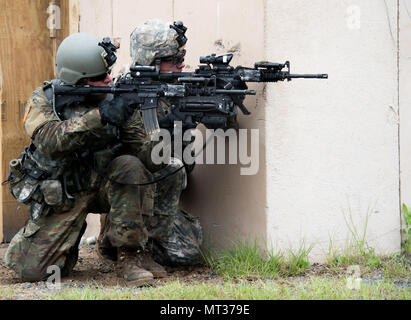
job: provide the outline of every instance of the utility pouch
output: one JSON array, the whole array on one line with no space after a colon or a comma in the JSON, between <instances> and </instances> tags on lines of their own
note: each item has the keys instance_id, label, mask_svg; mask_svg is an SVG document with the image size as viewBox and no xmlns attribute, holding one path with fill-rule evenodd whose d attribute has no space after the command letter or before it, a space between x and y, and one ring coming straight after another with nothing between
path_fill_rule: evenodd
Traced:
<instances>
[{"instance_id":1,"label":"utility pouch","mask_svg":"<svg viewBox=\"0 0 411 320\"><path fill-rule=\"evenodd\" d=\"M36 192L40 186L41 182L48 174L48 172L38 167L34 161L28 158L28 153L29 147L26 147L24 152L16 159L10 160L10 171L9 176L10 186L10 190L12 194L17 200L20 203L28 204L29 200L34 200L38 202L42 202L42 196L40 191Z\"/></svg>"},{"instance_id":2,"label":"utility pouch","mask_svg":"<svg viewBox=\"0 0 411 320\"><path fill-rule=\"evenodd\" d=\"M62 185L60 181L58 180L45 180L41 182L41 186L40 188L43 194L45 202L49 205L52 206L58 206L62 204L63 200L63 196Z\"/></svg>"},{"instance_id":3,"label":"utility pouch","mask_svg":"<svg viewBox=\"0 0 411 320\"><path fill-rule=\"evenodd\" d=\"M26 204L33 196L39 186L40 182L38 180L31 178L33 177L26 176L26 177L22 179L22 180L15 184L10 186L11 191L12 195L16 198L19 203L24 203Z\"/></svg>"},{"instance_id":4,"label":"utility pouch","mask_svg":"<svg viewBox=\"0 0 411 320\"><path fill-rule=\"evenodd\" d=\"M38 220L42 215L47 215L47 209L50 207L46 207L46 202L40 203L33 201L31 201L28 205L31 219L33 222ZM30 231L30 235L34 234L37 230L33 230L33 233L31 232Z\"/></svg>"}]
</instances>

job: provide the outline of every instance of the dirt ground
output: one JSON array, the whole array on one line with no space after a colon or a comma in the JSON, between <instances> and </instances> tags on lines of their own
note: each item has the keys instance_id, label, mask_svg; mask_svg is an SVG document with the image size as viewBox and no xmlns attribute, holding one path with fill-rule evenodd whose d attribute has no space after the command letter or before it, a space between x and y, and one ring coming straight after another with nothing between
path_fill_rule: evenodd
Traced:
<instances>
[{"instance_id":1,"label":"dirt ground","mask_svg":"<svg viewBox=\"0 0 411 320\"><path fill-rule=\"evenodd\" d=\"M121 279L117 277L114 264L103 261L97 256L94 245L81 245L80 248L78 261L71 275L62 279L62 288L81 288L91 286L95 286L107 288L114 287L123 287L127 286ZM0 244L0 288L12 288L18 294L12 299L36 299L42 292L46 293L48 289L45 282L20 282L13 270L7 268L4 264L4 257L8 244ZM183 267L176 268L166 267L168 274L168 278L159 279L155 279L153 286L158 286L163 284L168 281L177 280L187 282L205 282L203 281L217 283L223 280L210 270L198 264L197 266Z\"/></svg>"}]
</instances>

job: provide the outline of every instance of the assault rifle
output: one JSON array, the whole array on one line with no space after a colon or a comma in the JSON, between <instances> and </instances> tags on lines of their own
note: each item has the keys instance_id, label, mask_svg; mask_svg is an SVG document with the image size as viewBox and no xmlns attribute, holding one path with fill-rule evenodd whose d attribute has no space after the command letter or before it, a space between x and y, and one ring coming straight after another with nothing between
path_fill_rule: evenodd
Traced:
<instances>
[{"instance_id":1,"label":"assault rifle","mask_svg":"<svg viewBox=\"0 0 411 320\"><path fill-rule=\"evenodd\" d=\"M174 121L182 121L184 129L195 128L200 122L209 128L225 128L229 118L237 115L237 107L246 115L250 114L243 102L246 95L255 95L257 91L248 89L246 82L274 82L302 78L328 79L328 74L290 74L290 61L284 63L256 62L253 68L239 66L235 68L229 65L233 55L229 54L219 56L213 55L200 57L200 66L193 72L169 73L161 73L153 66L131 66L130 71L118 78L111 87L76 86L68 85L51 84L53 91L53 106L55 114L61 119L65 108L75 102L83 100L86 95L110 93L115 96L120 95L142 111L144 124L147 133L151 134L160 128L172 128ZM156 110L159 97L164 97L170 102L171 110L166 117L158 122Z\"/></svg>"}]
</instances>

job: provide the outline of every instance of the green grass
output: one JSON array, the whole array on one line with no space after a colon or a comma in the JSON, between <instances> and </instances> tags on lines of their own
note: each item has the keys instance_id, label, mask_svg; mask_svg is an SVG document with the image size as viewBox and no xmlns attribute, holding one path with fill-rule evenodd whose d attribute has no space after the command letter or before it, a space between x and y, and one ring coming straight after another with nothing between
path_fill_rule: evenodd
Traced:
<instances>
[{"instance_id":1,"label":"green grass","mask_svg":"<svg viewBox=\"0 0 411 320\"><path fill-rule=\"evenodd\" d=\"M405 255L406 253L409 257L411 254L411 209L410 209L404 204L403 203L402 210L402 214L403 220L405 224L402 230L403 236L402 248L403 248Z\"/></svg>"},{"instance_id":2,"label":"green grass","mask_svg":"<svg viewBox=\"0 0 411 320\"><path fill-rule=\"evenodd\" d=\"M227 280L240 279L270 278L275 279L282 277L294 276L302 274L310 267L307 257L313 247L306 248L303 242L296 252L289 250L287 255L282 252L274 253L270 251L261 249L255 240L253 244L245 241L237 241L231 248L216 250L208 250L203 256L204 262L220 276Z\"/></svg>"},{"instance_id":3,"label":"green grass","mask_svg":"<svg viewBox=\"0 0 411 320\"><path fill-rule=\"evenodd\" d=\"M343 210L344 219L351 236L343 248L335 249L331 239L329 243L329 249L327 255L327 264L332 271L336 273L345 272L349 266L358 265L360 268L361 276L366 277L374 274L379 273L386 279L409 279L411 271L407 257L403 254L399 254L384 255L376 254L374 249L369 246L366 240L367 226L372 209L370 206L367 210L362 230L358 229L353 217L350 206L347 213Z\"/></svg>"},{"instance_id":4,"label":"green grass","mask_svg":"<svg viewBox=\"0 0 411 320\"><path fill-rule=\"evenodd\" d=\"M14 294L14 290L11 288L0 288L0 300L9 300L13 298Z\"/></svg>"},{"instance_id":5,"label":"green grass","mask_svg":"<svg viewBox=\"0 0 411 320\"><path fill-rule=\"evenodd\" d=\"M203 255L205 263L219 275L227 279L255 278L260 277L270 277L277 278L279 275L280 267L284 262L284 258L281 254L277 255L271 254L267 255L258 247L256 240L252 245L246 242L241 241L234 244L232 248L213 251L213 252L209 250L205 255Z\"/></svg>"},{"instance_id":6,"label":"green grass","mask_svg":"<svg viewBox=\"0 0 411 320\"><path fill-rule=\"evenodd\" d=\"M310 266L310 264L308 260L308 256L311 251L313 247L311 246L310 245L307 249L304 242L302 242L299 247L297 251L295 253L293 250L289 249L288 254L288 259L286 265L287 271L282 273L285 275L289 276L293 276L301 274L305 272Z\"/></svg>"},{"instance_id":7,"label":"green grass","mask_svg":"<svg viewBox=\"0 0 411 320\"><path fill-rule=\"evenodd\" d=\"M402 288L389 281L383 281L372 284L361 284L360 288L356 290L347 288L346 279L334 278L313 277L304 281L293 283L285 283L281 281L270 281L236 282L230 281L219 284L202 283L194 284L182 283L178 281L169 282L160 287L137 289L97 289L93 288L77 289L63 289L46 298L54 300L118 300L150 300L154 299L181 300L224 300L228 299L241 300L286 300L290 299L305 300L330 300L371 299L375 300L390 299L399 300L403 299L407 300L411 299L411 288Z\"/></svg>"},{"instance_id":8,"label":"green grass","mask_svg":"<svg viewBox=\"0 0 411 320\"><path fill-rule=\"evenodd\" d=\"M380 267L378 269L382 274L383 277L389 279L410 279L411 273L411 269L410 265L411 261L403 255L394 254L386 257L381 258L382 262Z\"/></svg>"},{"instance_id":9,"label":"green grass","mask_svg":"<svg viewBox=\"0 0 411 320\"><path fill-rule=\"evenodd\" d=\"M366 276L377 273L381 273L384 278L391 279L401 278L406 279L410 277L411 270L409 264L410 262L405 255L399 253L395 254L385 255L376 254L373 248L365 247L361 247L359 248L357 244L352 243L344 249L336 250L331 250L327 258L327 264L331 270L337 273L339 272L343 272L350 266L356 265L360 266L361 276Z\"/></svg>"}]
</instances>

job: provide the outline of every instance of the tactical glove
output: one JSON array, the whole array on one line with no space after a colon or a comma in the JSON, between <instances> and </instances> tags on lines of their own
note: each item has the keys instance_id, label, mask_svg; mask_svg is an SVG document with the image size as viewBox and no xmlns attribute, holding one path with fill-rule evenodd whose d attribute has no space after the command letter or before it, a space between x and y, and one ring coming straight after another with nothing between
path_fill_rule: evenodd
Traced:
<instances>
[{"instance_id":1,"label":"tactical glove","mask_svg":"<svg viewBox=\"0 0 411 320\"><path fill-rule=\"evenodd\" d=\"M126 100L121 97L116 97L111 100L105 100L100 103L98 107L100 113L101 119L102 124L104 125L108 123L115 126L120 127L124 126L135 111L135 106Z\"/></svg>"}]
</instances>

